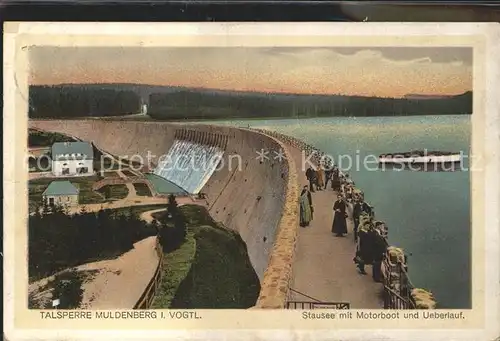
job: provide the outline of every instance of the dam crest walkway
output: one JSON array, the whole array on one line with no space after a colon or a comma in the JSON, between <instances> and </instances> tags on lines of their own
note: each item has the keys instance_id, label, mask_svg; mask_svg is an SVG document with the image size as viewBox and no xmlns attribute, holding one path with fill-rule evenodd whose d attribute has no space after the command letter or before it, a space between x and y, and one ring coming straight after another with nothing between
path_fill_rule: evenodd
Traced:
<instances>
[{"instance_id":1,"label":"dam crest walkway","mask_svg":"<svg viewBox=\"0 0 500 341\"><path fill-rule=\"evenodd\" d=\"M373 281L371 274L371 266L365 266L368 274L364 275L359 273L353 261L356 245L354 241L352 213L348 210L349 216L347 220L348 234L344 237L335 237L331 231L334 216L333 205L338 193L329 188L324 190L311 193L314 210L313 220L308 227L300 227L292 269L292 278L290 282L291 291L290 296L290 301L312 301L299 293L305 294L321 302L336 302L349 303L351 309L383 309L383 285ZM305 172L302 168L302 155L300 150L287 144L290 154L294 159L297 170L299 184L301 187L309 184L305 176Z\"/></svg>"}]
</instances>

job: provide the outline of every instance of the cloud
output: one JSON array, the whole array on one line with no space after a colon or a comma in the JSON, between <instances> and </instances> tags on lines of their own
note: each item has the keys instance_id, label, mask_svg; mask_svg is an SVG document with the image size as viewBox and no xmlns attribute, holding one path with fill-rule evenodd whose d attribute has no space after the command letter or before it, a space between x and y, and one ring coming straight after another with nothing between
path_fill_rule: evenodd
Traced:
<instances>
[{"instance_id":1,"label":"cloud","mask_svg":"<svg viewBox=\"0 0 500 341\"><path fill-rule=\"evenodd\" d=\"M123 82L165 85L174 85L242 90L299 92L314 93L335 93L390 96L402 96L408 93L458 93L468 91L472 86L472 69L466 58L470 50L443 48L376 48L372 47L292 48L287 47L271 48L250 48L244 47L214 48L60 48L42 47L30 52L33 83Z\"/></svg>"}]
</instances>

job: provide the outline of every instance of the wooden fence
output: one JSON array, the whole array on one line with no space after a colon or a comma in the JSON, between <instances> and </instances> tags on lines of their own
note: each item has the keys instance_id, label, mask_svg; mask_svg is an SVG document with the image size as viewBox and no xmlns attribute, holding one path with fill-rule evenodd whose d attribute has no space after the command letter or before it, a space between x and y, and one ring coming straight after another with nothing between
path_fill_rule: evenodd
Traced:
<instances>
[{"instance_id":1,"label":"wooden fence","mask_svg":"<svg viewBox=\"0 0 500 341\"><path fill-rule=\"evenodd\" d=\"M162 276L162 271L164 259L163 249L159 241L159 237L157 236L155 249L156 249L159 258L158 265L154 274L147 286L145 290L135 305L133 309L148 309L151 307L158 289L161 284Z\"/></svg>"}]
</instances>

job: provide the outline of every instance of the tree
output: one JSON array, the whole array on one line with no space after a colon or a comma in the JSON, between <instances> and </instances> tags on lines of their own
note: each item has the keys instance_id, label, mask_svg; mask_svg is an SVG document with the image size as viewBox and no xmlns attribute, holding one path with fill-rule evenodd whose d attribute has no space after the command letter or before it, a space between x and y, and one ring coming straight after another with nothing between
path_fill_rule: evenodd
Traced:
<instances>
[{"instance_id":1,"label":"tree","mask_svg":"<svg viewBox=\"0 0 500 341\"><path fill-rule=\"evenodd\" d=\"M184 241L187 233L185 220L183 214L179 209L174 195L168 196L167 213L163 216L160 219L161 228L159 230L159 239L165 252L168 252L174 250L180 246Z\"/></svg>"},{"instance_id":2,"label":"tree","mask_svg":"<svg viewBox=\"0 0 500 341\"><path fill-rule=\"evenodd\" d=\"M74 309L78 308L82 300L83 296L83 290L81 287L83 283L78 274L75 270L72 270L59 275L53 280L56 282L52 295L53 299L60 299L60 304L57 308L64 309Z\"/></svg>"},{"instance_id":3,"label":"tree","mask_svg":"<svg viewBox=\"0 0 500 341\"><path fill-rule=\"evenodd\" d=\"M168 197L167 211L170 217L172 218L177 215L178 215L178 205L176 199L176 197L172 194L171 193Z\"/></svg>"}]
</instances>

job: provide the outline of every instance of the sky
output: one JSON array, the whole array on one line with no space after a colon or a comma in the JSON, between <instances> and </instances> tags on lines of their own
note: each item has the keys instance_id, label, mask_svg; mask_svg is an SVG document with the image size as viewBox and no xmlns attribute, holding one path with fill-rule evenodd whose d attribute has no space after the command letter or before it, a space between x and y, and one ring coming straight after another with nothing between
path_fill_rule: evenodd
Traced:
<instances>
[{"instance_id":1,"label":"sky","mask_svg":"<svg viewBox=\"0 0 500 341\"><path fill-rule=\"evenodd\" d=\"M390 97L402 97L408 94L443 95L453 95L472 90L472 48L446 47L264 47L141 47L32 47L30 51L30 85L49 85L69 83L127 83L194 87L226 90L315 94L333 94Z\"/></svg>"}]
</instances>

